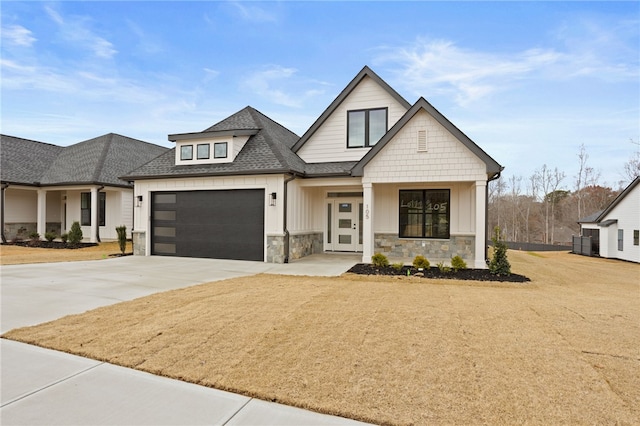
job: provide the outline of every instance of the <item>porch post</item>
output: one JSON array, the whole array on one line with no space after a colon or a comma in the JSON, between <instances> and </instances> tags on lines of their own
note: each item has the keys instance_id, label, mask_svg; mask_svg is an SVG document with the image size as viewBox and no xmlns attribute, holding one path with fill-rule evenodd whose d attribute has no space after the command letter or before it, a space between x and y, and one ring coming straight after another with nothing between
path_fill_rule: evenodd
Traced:
<instances>
[{"instance_id":1,"label":"porch post","mask_svg":"<svg viewBox=\"0 0 640 426\"><path fill-rule=\"evenodd\" d=\"M363 183L363 202L364 206L363 225L363 254L362 263L368 263L371 261L371 257L374 253L374 192L372 183Z\"/></svg>"},{"instance_id":2,"label":"porch post","mask_svg":"<svg viewBox=\"0 0 640 426\"><path fill-rule=\"evenodd\" d=\"M487 234L486 233L487 220L486 213L486 194L487 181L476 181L475 186L476 191L475 196L476 211L475 218L475 262L474 267L480 269L486 269L487 267L485 260Z\"/></svg>"},{"instance_id":3,"label":"porch post","mask_svg":"<svg viewBox=\"0 0 640 426\"><path fill-rule=\"evenodd\" d=\"M36 231L40 236L42 240L46 231L46 197L47 191L44 189L37 189L37 226Z\"/></svg>"},{"instance_id":4,"label":"porch post","mask_svg":"<svg viewBox=\"0 0 640 426\"><path fill-rule=\"evenodd\" d=\"M91 218L90 241L92 243L97 243L98 219L98 208L99 204L98 201L99 195L97 187L91 187Z\"/></svg>"}]
</instances>

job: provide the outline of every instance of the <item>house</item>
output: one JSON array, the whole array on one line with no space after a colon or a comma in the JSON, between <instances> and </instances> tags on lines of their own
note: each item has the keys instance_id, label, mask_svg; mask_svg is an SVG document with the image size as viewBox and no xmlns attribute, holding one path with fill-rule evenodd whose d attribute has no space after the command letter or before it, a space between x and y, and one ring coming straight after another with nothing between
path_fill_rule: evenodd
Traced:
<instances>
[{"instance_id":1,"label":"house","mask_svg":"<svg viewBox=\"0 0 640 426\"><path fill-rule=\"evenodd\" d=\"M168 150L164 147L111 133L66 147L0 134L1 174L1 219L2 241L28 237L30 233L37 232L42 236L47 232L53 232L59 235L68 231L74 221L80 222L85 239L92 242L117 238L115 227L125 224L130 231L133 225L133 184L118 177L140 166Z\"/></svg>"},{"instance_id":2,"label":"house","mask_svg":"<svg viewBox=\"0 0 640 426\"><path fill-rule=\"evenodd\" d=\"M175 148L127 175L123 179L135 181L136 207L134 240L135 254L203 257L254 260L279 263L322 252L360 252L365 263L373 254L379 252L391 258L406 261L421 253L432 261L447 261L459 254L471 267L486 268L487 182L499 177L502 167L423 98L411 105L368 67L364 67L305 133L301 138L253 108L247 107L201 132L168 135Z\"/></svg>"},{"instance_id":3,"label":"house","mask_svg":"<svg viewBox=\"0 0 640 426\"><path fill-rule=\"evenodd\" d=\"M580 220L581 237L574 237L574 252L581 254L631 261L640 263L640 177L636 177L606 208Z\"/></svg>"}]
</instances>

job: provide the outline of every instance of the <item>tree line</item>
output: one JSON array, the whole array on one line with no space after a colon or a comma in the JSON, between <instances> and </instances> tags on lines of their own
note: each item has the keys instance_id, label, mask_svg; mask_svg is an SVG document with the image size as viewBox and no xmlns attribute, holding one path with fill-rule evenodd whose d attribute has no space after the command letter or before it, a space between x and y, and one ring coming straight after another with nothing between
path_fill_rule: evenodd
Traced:
<instances>
[{"instance_id":1,"label":"tree line","mask_svg":"<svg viewBox=\"0 0 640 426\"><path fill-rule=\"evenodd\" d=\"M576 176L568 177L564 171L544 165L534 171L532 175L527 177L515 175L505 176L490 182L488 211L489 229L493 229L497 226L501 230L502 238L508 241L550 244L570 244L572 235L579 235L579 220L598 212L607 207L627 184L640 175L640 143L631 141L639 147L625 164L622 172L623 178L615 189L600 182L600 172L589 166L588 162L589 156L584 144L580 146L577 156L579 161Z\"/></svg>"}]
</instances>

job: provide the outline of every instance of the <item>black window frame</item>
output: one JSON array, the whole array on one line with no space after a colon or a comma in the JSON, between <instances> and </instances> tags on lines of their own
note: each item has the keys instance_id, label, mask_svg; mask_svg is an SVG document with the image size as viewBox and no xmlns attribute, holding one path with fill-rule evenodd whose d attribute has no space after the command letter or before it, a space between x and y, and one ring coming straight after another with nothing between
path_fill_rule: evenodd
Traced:
<instances>
[{"instance_id":1,"label":"black window frame","mask_svg":"<svg viewBox=\"0 0 640 426\"><path fill-rule=\"evenodd\" d=\"M180 160L182 161L186 161L193 160L193 145L182 145L180 148ZM185 155L187 151L185 150L189 147L189 156Z\"/></svg>"},{"instance_id":2,"label":"black window frame","mask_svg":"<svg viewBox=\"0 0 640 426\"><path fill-rule=\"evenodd\" d=\"M369 148L375 145L384 135L388 130L388 119L389 121L388 107L381 107L377 108L364 109L350 110L347 111L347 149ZM364 137L363 146L351 146L350 130L351 126L351 113L364 113ZM372 143L370 139L370 115L371 111L385 111L385 120L384 127L385 131L379 139Z\"/></svg>"},{"instance_id":3,"label":"black window frame","mask_svg":"<svg viewBox=\"0 0 640 426\"><path fill-rule=\"evenodd\" d=\"M618 251L623 251L624 247L624 230L622 229L618 229L617 235Z\"/></svg>"},{"instance_id":4,"label":"black window frame","mask_svg":"<svg viewBox=\"0 0 640 426\"><path fill-rule=\"evenodd\" d=\"M430 239L450 239L451 229L451 223L450 219L451 211L451 189L408 189L399 191L398 207L399 205L398 232L399 238ZM414 235L406 230L413 229L409 226L411 215L418 219L421 226L421 231L418 235ZM403 205L403 194L420 193L420 197L409 204ZM437 205L427 201L434 199L438 194L442 195L446 194L439 203L437 203L438 208L428 208ZM441 205L444 201L447 205L443 214L442 212ZM444 226L444 232L438 232L441 226ZM439 224L434 227L435 222ZM414 213L409 211L414 209ZM426 220L429 216L431 220ZM440 222L444 218L444 223Z\"/></svg>"},{"instance_id":5,"label":"black window frame","mask_svg":"<svg viewBox=\"0 0 640 426\"><path fill-rule=\"evenodd\" d=\"M218 142L214 143L214 150L213 148L214 154L214 159L228 158L228 142ZM225 151L224 156L221 156L217 155L216 148L219 146L224 146Z\"/></svg>"},{"instance_id":6,"label":"black window frame","mask_svg":"<svg viewBox=\"0 0 640 426\"><path fill-rule=\"evenodd\" d=\"M632 231L634 232L633 241L634 239L633 245L637 246L640 245L640 230L636 230Z\"/></svg>"},{"instance_id":7,"label":"black window frame","mask_svg":"<svg viewBox=\"0 0 640 426\"><path fill-rule=\"evenodd\" d=\"M209 143L205 143L203 144L197 144L196 149L196 159L200 160L209 159L210 159L210 145ZM206 157L205 155L201 155L201 148L203 148L206 147Z\"/></svg>"},{"instance_id":8,"label":"black window frame","mask_svg":"<svg viewBox=\"0 0 640 426\"><path fill-rule=\"evenodd\" d=\"M81 192L81 218L80 222L81 226L91 226L91 192ZM106 226L106 192L99 192L98 209L98 226Z\"/></svg>"}]
</instances>

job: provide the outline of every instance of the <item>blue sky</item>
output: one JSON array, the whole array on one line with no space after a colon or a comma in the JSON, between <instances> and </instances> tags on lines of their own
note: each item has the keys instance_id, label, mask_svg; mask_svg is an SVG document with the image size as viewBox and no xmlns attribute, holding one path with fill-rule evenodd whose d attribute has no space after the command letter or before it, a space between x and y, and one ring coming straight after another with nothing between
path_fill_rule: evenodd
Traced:
<instances>
[{"instance_id":1,"label":"blue sky","mask_svg":"<svg viewBox=\"0 0 640 426\"><path fill-rule=\"evenodd\" d=\"M622 177L620 170L639 146L640 136L640 2L252 2L90 1L26 2L2 1L1 133L62 145L67 145L112 132L168 146L167 134L201 131L249 104L301 136L364 65L368 65L412 104L421 95L506 168L504 174L528 177L544 164L567 173L562 186L571 190L577 169L579 145L585 144L590 165L602 172L602 181L614 186Z\"/></svg>"}]
</instances>

